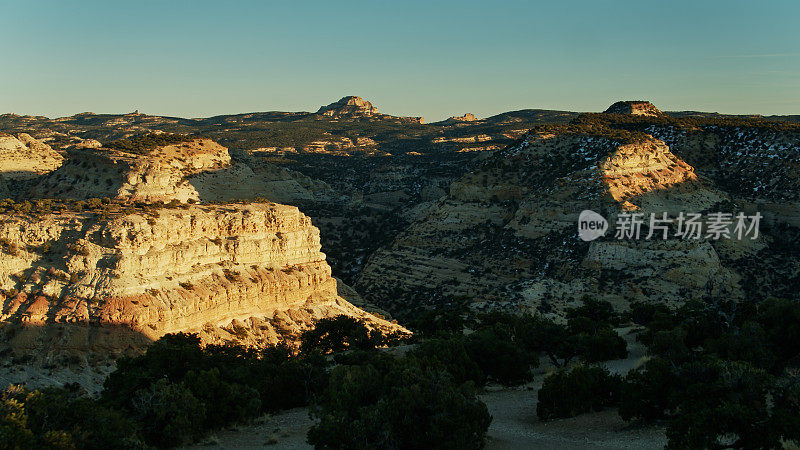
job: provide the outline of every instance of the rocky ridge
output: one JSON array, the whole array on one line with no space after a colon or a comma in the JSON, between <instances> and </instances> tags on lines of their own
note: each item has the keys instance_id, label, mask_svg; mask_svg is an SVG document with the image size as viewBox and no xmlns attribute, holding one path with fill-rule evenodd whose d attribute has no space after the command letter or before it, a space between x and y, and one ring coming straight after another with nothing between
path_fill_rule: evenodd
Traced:
<instances>
[{"instance_id":1,"label":"rocky ridge","mask_svg":"<svg viewBox=\"0 0 800 450\"><path fill-rule=\"evenodd\" d=\"M16 137L9 134L0 133L0 173L6 180L29 179L53 170L60 166L63 162L63 157L48 145L32 137L26 133L18 133Z\"/></svg>"},{"instance_id":2,"label":"rocky ridge","mask_svg":"<svg viewBox=\"0 0 800 450\"><path fill-rule=\"evenodd\" d=\"M640 240L614 239L614 226L621 213L666 214L673 219L681 212L743 211L752 214L756 209L725 187L702 175L662 141L647 134L576 126L536 128L521 141L482 160L476 168L451 185L448 197L441 199L392 242L371 256L355 286L368 301L376 301L391 313L463 303L479 310L502 309L514 312L535 310L557 316L585 295L607 299L622 308L634 300L678 304L690 298L744 298L760 285L760 295L796 295L781 288L792 285L800 273L799 260L770 261L771 272L749 263L794 239L763 226L758 240L719 240L647 239L647 224ZM609 220L611 228L603 238L587 243L577 238L577 215L587 208L598 212ZM788 279L772 283L773 272Z\"/></svg>"},{"instance_id":3,"label":"rocky ridge","mask_svg":"<svg viewBox=\"0 0 800 450\"><path fill-rule=\"evenodd\" d=\"M294 340L318 318L341 314L364 318L370 325L388 331L400 328L360 310L337 295L337 285L320 250L319 232L297 208L283 205L254 203L247 205L200 206L124 214L106 221L90 213L53 214L33 223L22 217L9 217L0 229L0 239L17 247L5 252L0 270L3 305L1 321L49 329L50 324L59 324L69 331L54 342L35 341L53 350L92 347L93 341L85 335L83 328L96 325L107 330L122 327L151 341L168 332L198 332L205 342L237 341L255 346ZM135 349L139 343L135 339L114 350L121 351ZM16 350L33 350L12 339L9 344Z\"/></svg>"},{"instance_id":4,"label":"rocky ridge","mask_svg":"<svg viewBox=\"0 0 800 450\"><path fill-rule=\"evenodd\" d=\"M326 116L338 117L345 116L363 116L368 117L378 114L378 109L369 102L358 96L346 96L337 101L325 106L320 107L317 113Z\"/></svg>"},{"instance_id":5,"label":"rocky ridge","mask_svg":"<svg viewBox=\"0 0 800 450\"><path fill-rule=\"evenodd\" d=\"M424 124L424 118L420 117L397 117L378 113L378 108L374 106L369 102L358 96L346 96L335 102L325 106L320 107L316 114L335 119L347 119L370 118L389 120L399 120L400 122Z\"/></svg>"},{"instance_id":6,"label":"rocky ridge","mask_svg":"<svg viewBox=\"0 0 800 450\"><path fill-rule=\"evenodd\" d=\"M329 188L326 184L282 168L243 155L234 161L226 148L211 140L198 138L163 146L139 154L110 148L71 149L66 164L42 178L29 192L30 197L44 196L54 198L84 199L104 197L149 202L223 201L261 197L272 201L296 203L330 195Z\"/></svg>"},{"instance_id":7,"label":"rocky ridge","mask_svg":"<svg viewBox=\"0 0 800 450\"><path fill-rule=\"evenodd\" d=\"M453 116L446 120L452 122L473 122L478 120L474 114L470 113L465 113L464 115L460 116Z\"/></svg>"},{"instance_id":8,"label":"rocky ridge","mask_svg":"<svg viewBox=\"0 0 800 450\"><path fill-rule=\"evenodd\" d=\"M288 197L295 201L326 185L310 181L302 188L303 177L281 168L244 159L232 159L227 149L210 140L197 138L144 150L105 148L72 150L65 165L39 178L24 200L44 197L65 199L0 203L4 219L0 227L0 333L4 336L0 351L18 358L34 358L28 377L40 376L42 367L64 367L64 361L76 359L83 365L112 364L115 357L140 351L151 341L170 332L197 332L204 343L236 342L254 346L297 343L299 336L321 318L343 314L362 319L370 327L389 333L408 330L356 307L339 294L350 296L352 291L338 284L321 250L319 230L296 207L267 202L263 198L251 203L228 202L229 198Z\"/></svg>"},{"instance_id":9,"label":"rocky ridge","mask_svg":"<svg viewBox=\"0 0 800 450\"><path fill-rule=\"evenodd\" d=\"M609 113L642 116L659 116L663 114L661 111L648 101L618 101L610 106L604 113Z\"/></svg>"}]
</instances>

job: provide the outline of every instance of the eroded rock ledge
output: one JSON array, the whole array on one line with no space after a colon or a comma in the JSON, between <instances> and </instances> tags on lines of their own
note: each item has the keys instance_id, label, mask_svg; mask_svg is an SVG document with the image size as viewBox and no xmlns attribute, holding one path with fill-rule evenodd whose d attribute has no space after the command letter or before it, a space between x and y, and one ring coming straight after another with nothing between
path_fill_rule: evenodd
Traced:
<instances>
[{"instance_id":1,"label":"eroded rock ledge","mask_svg":"<svg viewBox=\"0 0 800 450\"><path fill-rule=\"evenodd\" d=\"M268 345L283 341L291 343L318 318L344 314L361 318L371 327L389 332L404 331L401 327L358 309L337 294L337 284L322 253L318 229L295 207L270 203L197 205L174 209L154 207L143 212L124 213L108 219L91 212L53 214L36 221L20 216L9 216L0 227L0 238L6 243L0 264L1 309L0 319L11 327L25 325L25 332L7 336L6 344L16 351L36 350L39 354L62 350L96 349L114 352L135 351L163 334L177 331L198 332L205 343L234 341L250 345Z\"/></svg>"}]
</instances>

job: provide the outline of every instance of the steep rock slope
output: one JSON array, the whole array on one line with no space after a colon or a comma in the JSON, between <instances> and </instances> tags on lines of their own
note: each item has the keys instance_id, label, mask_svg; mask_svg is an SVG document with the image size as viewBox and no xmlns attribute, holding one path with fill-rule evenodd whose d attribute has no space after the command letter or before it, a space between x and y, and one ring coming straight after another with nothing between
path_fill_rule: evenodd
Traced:
<instances>
[{"instance_id":1,"label":"steep rock slope","mask_svg":"<svg viewBox=\"0 0 800 450\"><path fill-rule=\"evenodd\" d=\"M7 179L28 179L56 169L63 163L63 157L46 144L37 140L25 133L20 133L15 137L8 134L0 133L0 173Z\"/></svg>"},{"instance_id":2,"label":"steep rock slope","mask_svg":"<svg viewBox=\"0 0 800 450\"><path fill-rule=\"evenodd\" d=\"M149 341L172 331L198 332L205 342L237 341L252 345L266 345L284 341L291 343L318 318L344 314L364 319L370 326L389 332L403 329L356 308L337 294L337 284L320 250L319 232L296 207L267 203L185 207L176 209L150 208L117 211L105 219L103 213L84 212L52 214L35 221L19 215L8 216L0 229L4 252L0 268L2 309L0 320L6 333L5 345L17 353L33 352L40 357L72 350L95 351L108 354L138 350Z\"/></svg>"},{"instance_id":3,"label":"steep rock slope","mask_svg":"<svg viewBox=\"0 0 800 450\"><path fill-rule=\"evenodd\" d=\"M227 149L208 139L192 139L184 142L161 146L148 151L134 152L106 148L78 150L72 151L64 166L50 174L31 190L29 197L84 198L102 197L119 198L128 198L145 202L178 200L184 202L190 199L198 200L197 190L187 181L190 176L205 171L218 170L229 165L231 160Z\"/></svg>"},{"instance_id":4,"label":"steep rock slope","mask_svg":"<svg viewBox=\"0 0 800 450\"><path fill-rule=\"evenodd\" d=\"M696 167L697 171L727 191L740 203L749 204L751 208L761 211L769 221L800 227L800 130L734 125L727 126L711 126L690 128L667 125L649 125L644 130L665 141L678 153Z\"/></svg>"},{"instance_id":5,"label":"steep rock slope","mask_svg":"<svg viewBox=\"0 0 800 450\"><path fill-rule=\"evenodd\" d=\"M338 101L322 107L317 111L317 114L336 117L343 116L365 116L369 117L378 113L378 109L369 102L358 96L346 96Z\"/></svg>"},{"instance_id":6,"label":"steep rock slope","mask_svg":"<svg viewBox=\"0 0 800 450\"><path fill-rule=\"evenodd\" d=\"M565 307L586 295L603 298L621 306L635 300L677 303L690 299L716 297L743 298L748 288L742 280L756 280L759 270L749 263L755 256L781 245L765 231L756 241L683 240L676 238L646 240L646 225L640 240L615 240L613 226L621 213L667 214L673 219L679 212L698 213L742 209L742 205L732 204L730 195L711 181L698 176L694 168L676 156L664 142L648 135L575 126L532 130L524 139L484 160L477 168L450 186L450 194L387 246L375 253L368 261L355 287L369 300L397 315L416 308L466 302L476 309L504 309L515 312L534 309L559 315ZM577 215L585 208L600 212L612 225L605 237L592 242L582 242L577 235ZM789 268L797 273L796 261Z\"/></svg>"},{"instance_id":7,"label":"steep rock slope","mask_svg":"<svg viewBox=\"0 0 800 450\"><path fill-rule=\"evenodd\" d=\"M648 101L618 101L610 106L605 112L607 113L620 114L626 114L638 116L659 116L663 114L661 111Z\"/></svg>"},{"instance_id":8,"label":"steep rock slope","mask_svg":"<svg viewBox=\"0 0 800 450\"><path fill-rule=\"evenodd\" d=\"M106 197L147 202L191 201L224 201L262 197L274 201L295 203L302 200L313 200L328 194L329 187L325 184L285 169L244 156L238 160L232 159L226 148L209 139L187 138L185 142L174 143L136 152L109 148L76 149L69 152L69 157L62 167L46 176L30 189L28 196L81 199Z\"/></svg>"}]
</instances>

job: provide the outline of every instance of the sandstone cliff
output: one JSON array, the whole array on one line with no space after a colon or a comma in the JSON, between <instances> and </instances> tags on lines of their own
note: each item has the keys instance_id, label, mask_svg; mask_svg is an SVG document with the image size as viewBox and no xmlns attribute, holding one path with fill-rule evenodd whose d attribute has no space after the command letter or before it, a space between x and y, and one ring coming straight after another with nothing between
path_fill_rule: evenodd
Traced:
<instances>
[{"instance_id":1,"label":"sandstone cliff","mask_svg":"<svg viewBox=\"0 0 800 450\"><path fill-rule=\"evenodd\" d=\"M697 172L706 177L732 194L738 202L749 205L749 209L761 211L768 221L800 227L800 171L795 163L800 160L800 131L750 127L741 125L724 127L716 126L703 129L683 129L672 126L650 125L646 131L663 140L677 153L696 167Z\"/></svg>"},{"instance_id":2,"label":"sandstone cliff","mask_svg":"<svg viewBox=\"0 0 800 450\"><path fill-rule=\"evenodd\" d=\"M81 199L105 197L147 202L227 201L260 197L273 201L293 203L321 199L330 194L330 188L325 184L302 175L246 156L233 160L226 148L211 140L198 138L179 143L164 145L148 151L138 153L106 148L73 149L63 166L45 177L29 190L27 197L43 197Z\"/></svg>"},{"instance_id":3,"label":"sandstone cliff","mask_svg":"<svg viewBox=\"0 0 800 450\"><path fill-rule=\"evenodd\" d=\"M320 107L316 114L335 119L345 118L343 119L372 118L380 120L397 121L404 123L411 123L424 124L424 118L420 117L399 117L378 113L378 108L374 106L369 102L358 96L346 96L335 102L325 106Z\"/></svg>"},{"instance_id":4,"label":"sandstone cliff","mask_svg":"<svg viewBox=\"0 0 800 450\"><path fill-rule=\"evenodd\" d=\"M745 242L667 239L647 240L637 240L614 240L615 219L623 212L667 214L673 218L680 212L718 211L731 201L728 194L696 174L695 169L675 155L664 142L651 136L622 141L614 135L567 129L560 132L533 131L518 143L481 160L475 169L451 185L449 194L387 246L372 254L355 286L366 299L401 317L404 310L467 301L474 309L504 309L515 313L533 309L557 315L586 295L607 299L621 308L635 300L676 304L691 298L722 297L743 299L745 292L743 277L752 278L750 269L740 270L772 243L773 238L763 235L758 240ZM577 216L583 209L595 210L608 218L612 228L604 239L586 243L577 238Z\"/></svg>"},{"instance_id":5,"label":"sandstone cliff","mask_svg":"<svg viewBox=\"0 0 800 450\"><path fill-rule=\"evenodd\" d=\"M474 114L470 113L467 113L462 116L453 116L446 120L452 122L473 122L478 120Z\"/></svg>"},{"instance_id":6,"label":"sandstone cliff","mask_svg":"<svg viewBox=\"0 0 800 450\"><path fill-rule=\"evenodd\" d=\"M227 149L208 139L195 139L187 142L167 145L139 154L119 150L102 148L98 149L74 150L63 166L50 174L31 190L29 197L91 198L96 197L127 198L148 202L178 200L182 202L199 198L197 191L188 181L189 176L206 171L218 170L229 165L231 160Z\"/></svg>"},{"instance_id":7,"label":"sandstone cliff","mask_svg":"<svg viewBox=\"0 0 800 450\"><path fill-rule=\"evenodd\" d=\"M317 114L336 117L343 116L364 116L368 117L377 114L378 109L369 102L357 96L346 96L339 100L326 106L322 106L317 112Z\"/></svg>"},{"instance_id":8,"label":"sandstone cliff","mask_svg":"<svg viewBox=\"0 0 800 450\"><path fill-rule=\"evenodd\" d=\"M610 113L643 116L659 116L663 114L660 110L656 108L653 104L647 101L618 101L610 106L605 112Z\"/></svg>"},{"instance_id":9,"label":"sandstone cliff","mask_svg":"<svg viewBox=\"0 0 800 450\"><path fill-rule=\"evenodd\" d=\"M0 319L12 333L5 343L16 352L33 352L40 356L67 350L87 350L114 353L139 350L148 342L168 332L198 332L205 343L235 341L253 345L266 345L284 341L291 343L317 319L342 314L363 318L369 326L389 332L403 329L358 309L337 294L337 284L321 250L319 232L296 207L267 203L185 207L176 209L156 208L117 213L107 218L92 212L51 214L36 221L20 216L9 216L0 228L0 242L4 242L0 273L2 308Z\"/></svg>"}]
</instances>

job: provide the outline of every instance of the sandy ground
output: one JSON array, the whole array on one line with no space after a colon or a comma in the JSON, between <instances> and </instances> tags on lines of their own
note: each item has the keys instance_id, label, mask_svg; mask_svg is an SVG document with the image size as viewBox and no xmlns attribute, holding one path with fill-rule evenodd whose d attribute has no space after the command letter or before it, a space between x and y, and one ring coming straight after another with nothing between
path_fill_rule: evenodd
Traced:
<instances>
[{"instance_id":1,"label":"sandy ground","mask_svg":"<svg viewBox=\"0 0 800 450\"><path fill-rule=\"evenodd\" d=\"M298 449L312 449L313 447L306 443L306 433L313 423L309 417L307 408L297 408L285 411L273 416L266 416L253 425L234 427L219 431L197 444L184 448L189 449L246 449L255 448Z\"/></svg>"},{"instance_id":2,"label":"sandy ground","mask_svg":"<svg viewBox=\"0 0 800 450\"><path fill-rule=\"evenodd\" d=\"M76 383L82 387L86 393L92 396L98 396L102 390L102 384L105 379L114 369L113 365L108 365L97 367L76 366L71 368L43 368L39 365L14 365L9 364L0 366L0 390L10 385L21 385L29 389L36 389L51 386L64 386L65 384Z\"/></svg>"},{"instance_id":3,"label":"sandy ground","mask_svg":"<svg viewBox=\"0 0 800 450\"><path fill-rule=\"evenodd\" d=\"M536 415L536 392L542 383L538 382L518 388L507 388L483 393L479 396L486 404L493 417L487 436L487 449L611 449L661 449L666 443L663 428L651 427L638 428L630 426L619 417L615 409L582 415L574 418L540 422Z\"/></svg>"}]
</instances>

